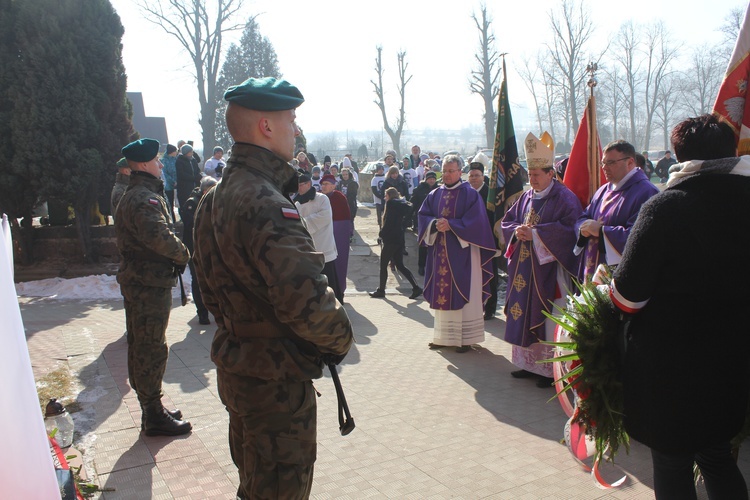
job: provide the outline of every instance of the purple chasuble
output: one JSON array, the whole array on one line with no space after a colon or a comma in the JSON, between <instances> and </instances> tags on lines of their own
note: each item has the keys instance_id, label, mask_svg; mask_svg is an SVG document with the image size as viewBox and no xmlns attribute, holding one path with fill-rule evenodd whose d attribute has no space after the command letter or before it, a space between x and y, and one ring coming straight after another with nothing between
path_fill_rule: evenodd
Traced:
<instances>
[{"instance_id":1,"label":"purple chasuble","mask_svg":"<svg viewBox=\"0 0 750 500\"><path fill-rule=\"evenodd\" d=\"M613 265L619 263L626 242L631 229L637 218L641 205L651 197L659 192L658 188L652 184L643 171L639 167L636 172L627 180L621 188L613 191L611 183L607 183L600 187L583 213L578 219L575 226L576 234L580 235L580 224L589 219L603 221L601 237L578 237L577 247L584 247L578 271L578 278L581 283L590 281L594 274L598 265L602 263Z\"/></svg>"},{"instance_id":2,"label":"purple chasuble","mask_svg":"<svg viewBox=\"0 0 750 500\"><path fill-rule=\"evenodd\" d=\"M480 299L483 304L489 296L489 282L492 276L492 267L491 260L495 254L496 249L486 212L485 205L478 192L465 182L461 182L452 188L443 186L430 192L419 210L419 244L429 247L425 269L424 296L433 310L460 310L468 303L471 279L471 246L462 247L459 238L467 243L479 247L481 258L483 295ZM426 240L427 231L433 221L440 218L448 219L450 230L443 233L438 232L433 245L429 245Z\"/></svg>"},{"instance_id":3,"label":"purple chasuble","mask_svg":"<svg viewBox=\"0 0 750 500\"><path fill-rule=\"evenodd\" d=\"M334 264L341 292L343 294L346 290L348 267L348 263L350 248L350 238L353 233L353 222L350 220L333 220L333 228L334 238L338 256L337 257Z\"/></svg>"},{"instance_id":4,"label":"purple chasuble","mask_svg":"<svg viewBox=\"0 0 750 500\"><path fill-rule=\"evenodd\" d=\"M567 277L575 276L577 260L572 250L576 240L574 225L582 210L578 197L563 184L553 181L551 189L545 198L533 199L533 190L526 191L504 216L501 225L504 239L509 242L508 251L508 283L505 308L506 321L505 340L515 345L526 347L540 340L545 340L545 317L542 311L553 312L552 302L561 296L561 291L557 285L558 265ZM546 249L541 256L533 241L518 241L514 235L515 228L524 224L534 225L535 238Z\"/></svg>"}]
</instances>

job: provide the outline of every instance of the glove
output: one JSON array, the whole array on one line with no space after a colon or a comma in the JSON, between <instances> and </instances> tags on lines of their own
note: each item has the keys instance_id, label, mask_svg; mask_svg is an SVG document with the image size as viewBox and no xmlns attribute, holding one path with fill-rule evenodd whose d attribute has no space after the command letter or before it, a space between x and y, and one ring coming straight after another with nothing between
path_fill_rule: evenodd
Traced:
<instances>
[{"instance_id":1,"label":"glove","mask_svg":"<svg viewBox=\"0 0 750 500\"><path fill-rule=\"evenodd\" d=\"M326 353L321 356L321 359L324 365L338 365L345 358L346 354L339 355L331 353Z\"/></svg>"}]
</instances>

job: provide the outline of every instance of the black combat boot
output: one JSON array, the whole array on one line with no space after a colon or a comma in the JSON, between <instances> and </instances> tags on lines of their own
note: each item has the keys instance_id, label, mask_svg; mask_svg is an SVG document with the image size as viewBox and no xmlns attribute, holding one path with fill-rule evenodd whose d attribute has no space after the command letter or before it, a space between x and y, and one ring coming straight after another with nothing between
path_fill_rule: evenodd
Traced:
<instances>
[{"instance_id":1,"label":"black combat boot","mask_svg":"<svg viewBox=\"0 0 750 500\"><path fill-rule=\"evenodd\" d=\"M173 419L177 420L181 420L183 416L181 410L177 409L171 410L164 408L164 409ZM142 411L141 430L145 430L146 413L142 406Z\"/></svg>"},{"instance_id":2,"label":"black combat boot","mask_svg":"<svg viewBox=\"0 0 750 500\"><path fill-rule=\"evenodd\" d=\"M173 417L163 406L160 401L158 401L142 409L145 416L143 427L144 433L148 436L164 435L167 436L175 436L189 433L192 429L192 425L188 421L178 420Z\"/></svg>"}]
</instances>

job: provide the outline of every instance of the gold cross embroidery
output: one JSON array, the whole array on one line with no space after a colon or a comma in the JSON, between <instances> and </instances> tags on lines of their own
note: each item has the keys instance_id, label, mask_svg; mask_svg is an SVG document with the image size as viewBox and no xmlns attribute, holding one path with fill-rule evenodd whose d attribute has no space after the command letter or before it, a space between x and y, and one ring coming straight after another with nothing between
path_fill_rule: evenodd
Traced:
<instances>
[{"instance_id":1,"label":"gold cross embroidery","mask_svg":"<svg viewBox=\"0 0 750 500\"><path fill-rule=\"evenodd\" d=\"M536 212L534 208L532 207L527 214L526 214L524 223L528 225L533 226L539 223L540 219L540 215Z\"/></svg>"},{"instance_id":2,"label":"gold cross embroidery","mask_svg":"<svg viewBox=\"0 0 750 500\"><path fill-rule=\"evenodd\" d=\"M523 262L531 255L529 247L527 243L526 242L522 242L521 244L521 248L519 254L519 262Z\"/></svg>"},{"instance_id":3,"label":"gold cross embroidery","mask_svg":"<svg viewBox=\"0 0 750 500\"><path fill-rule=\"evenodd\" d=\"M438 274L442 276L444 276L448 274L448 271L446 267L442 266L440 266L438 270Z\"/></svg>"},{"instance_id":4,"label":"gold cross embroidery","mask_svg":"<svg viewBox=\"0 0 750 500\"><path fill-rule=\"evenodd\" d=\"M510 310L511 314L512 315L514 320L518 320L518 319L523 313L523 311L520 306L518 302L516 302L512 307Z\"/></svg>"},{"instance_id":5,"label":"gold cross embroidery","mask_svg":"<svg viewBox=\"0 0 750 500\"><path fill-rule=\"evenodd\" d=\"M443 305L448 302L447 301L445 297L442 295L440 295L436 301L441 307Z\"/></svg>"},{"instance_id":6,"label":"gold cross embroidery","mask_svg":"<svg viewBox=\"0 0 750 500\"><path fill-rule=\"evenodd\" d=\"M513 285L517 292L519 292L525 287L527 283L521 274L517 274L513 281Z\"/></svg>"}]
</instances>

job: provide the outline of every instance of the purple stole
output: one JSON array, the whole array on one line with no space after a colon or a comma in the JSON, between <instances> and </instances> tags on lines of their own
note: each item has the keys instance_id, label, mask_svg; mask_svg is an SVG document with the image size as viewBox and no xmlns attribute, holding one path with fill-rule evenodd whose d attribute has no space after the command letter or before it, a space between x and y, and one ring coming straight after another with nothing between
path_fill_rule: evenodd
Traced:
<instances>
[{"instance_id":1,"label":"purple stole","mask_svg":"<svg viewBox=\"0 0 750 500\"><path fill-rule=\"evenodd\" d=\"M501 224L504 238L509 243L506 255L508 259L508 283L505 308L506 320L505 341L525 348L545 337L545 312L553 312L551 302L562 295L557 283L557 269L560 264L570 277L575 273L577 260L571 251L577 237L573 227L582 209L579 200L567 187L555 181L547 197L533 199L533 191L528 191L508 210ZM514 236L515 229L522 224L533 225L537 237L554 258L552 262L541 264L533 241L518 241Z\"/></svg>"},{"instance_id":2,"label":"purple stole","mask_svg":"<svg viewBox=\"0 0 750 500\"><path fill-rule=\"evenodd\" d=\"M434 310L460 310L470 301L471 267L471 247L461 247L459 238L480 248L481 255L483 294L479 299L483 302L489 297L489 282L492 276L492 267L491 260L495 252L495 247L484 204L479 195L468 183L463 183L453 189L439 188L430 192L419 212L420 244L425 245L424 241L427 231L433 220L440 218L447 218L451 225L451 230L444 233L438 232L435 242L427 256L424 296Z\"/></svg>"},{"instance_id":3,"label":"purple stole","mask_svg":"<svg viewBox=\"0 0 750 500\"><path fill-rule=\"evenodd\" d=\"M589 205L576 223L576 233L578 234L580 225L585 219L601 220L604 224L602 234L617 255L610 255L610 261L618 262L623 251L631 228L634 224L642 204L660 191L648 179L641 169L636 172L619 190L612 190L610 182L601 186L594 195ZM584 250L579 270L579 281L584 282L590 281L600 263L608 263L607 255L600 251L602 243L599 237L591 237L585 242Z\"/></svg>"}]
</instances>

